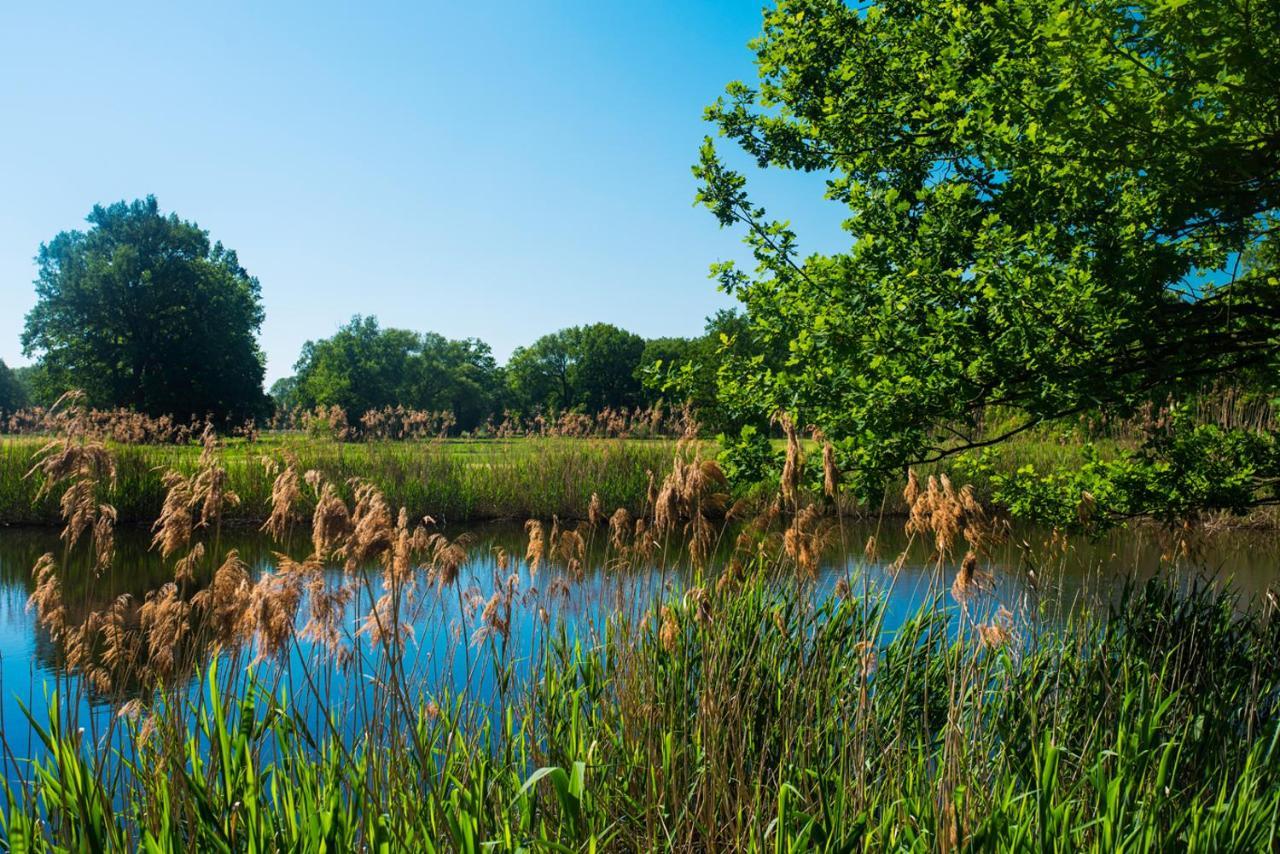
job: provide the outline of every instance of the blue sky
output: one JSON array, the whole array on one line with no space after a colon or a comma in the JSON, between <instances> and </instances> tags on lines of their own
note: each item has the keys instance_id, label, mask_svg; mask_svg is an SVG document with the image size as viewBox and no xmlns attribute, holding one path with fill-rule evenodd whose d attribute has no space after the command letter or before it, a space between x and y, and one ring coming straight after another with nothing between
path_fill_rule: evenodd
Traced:
<instances>
[{"instance_id":1,"label":"blue sky","mask_svg":"<svg viewBox=\"0 0 1280 854\"><path fill-rule=\"evenodd\" d=\"M288 374L304 340L329 335L354 313L376 314L385 325L484 338L502 361L513 348L557 327L596 321L610 321L646 336L698 333L707 314L731 303L706 276L709 263L746 256L737 233L722 231L708 211L691 206L696 185L689 171L707 127L700 114L730 80L754 77L747 41L760 30L759 0L708 2L120 4L6 3L0 13L1 192L6 203L0 217L0 359L24 365L19 340L23 316L33 303L34 252L60 230L80 227L92 204L155 194L163 208L195 221L240 254L242 264L261 280L266 314L262 337L270 380ZM821 199L821 180L786 173L756 181L755 197L798 226L806 250L838 246L841 210Z\"/></svg>"}]
</instances>

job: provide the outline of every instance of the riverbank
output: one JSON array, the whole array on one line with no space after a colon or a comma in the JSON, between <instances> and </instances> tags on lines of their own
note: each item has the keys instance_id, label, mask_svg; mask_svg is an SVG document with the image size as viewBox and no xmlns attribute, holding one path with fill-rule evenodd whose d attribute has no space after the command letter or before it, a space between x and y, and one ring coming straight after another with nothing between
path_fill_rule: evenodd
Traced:
<instances>
[{"instance_id":1,"label":"riverbank","mask_svg":"<svg viewBox=\"0 0 1280 854\"><path fill-rule=\"evenodd\" d=\"M463 523L500 519L586 519L594 493L607 513L622 507L634 515L642 512L649 495L650 471L659 483L670 470L679 449L676 440L567 437L346 442L291 433L265 433L258 440L228 439L217 448L228 472L228 486L242 501L226 511L229 524L254 524L263 522L276 467L291 457L299 471L317 469L333 481L347 498L354 477L375 483L395 506L403 506L415 517L429 515L441 522ZM112 499L122 525L148 525L159 515L164 495L163 472L169 468L189 474L197 465L201 449L196 445L109 443L119 469ZM39 479L26 476L46 439L33 436L0 436L0 525L62 526L57 496L38 497ZM1069 436L1029 435L1001 446L997 471L1011 472L1027 465L1041 471L1084 461L1083 444ZM1199 520L1208 530L1280 530L1280 509L1265 506L1240 517L1224 513ZM990 503L991 488L986 478L965 468L958 457L918 468L919 476L947 473L955 483L970 483L981 502ZM843 515L896 518L906 514L899 482L888 486L883 503L867 507L842 499ZM702 440L698 445L703 456L714 456L720 448L713 440ZM1109 441L1098 444L1101 454L1116 453L1124 443ZM761 488L753 497L757 504L771 499L776 487ZM807 456L819 461L820 449L807 442Z\"/></svg>"},{"instance_id":2,"label":"riverbank","mask_svg":"<svg viewBox=\"0 0 1280 854\"><path fill-rule=\"evenodd\" d=\"M644 503L650 484L649 471L660 481L670 469L678 448L673 440L543 438L347 443L289 435L268 437L252 442L232 439L217 449L228 476L227 486L241 500L225 512L228 522L261 522L267 509L277 467L290 458L301 473L316 468L346 494L354 478L375 482L395 507L405 507L413 517L430 515L442 523L504 518L584 517L594 492L610 511L621 506L638 513ZM109 496L121 524L149 524L159 516L165 493L162 476L168 468L188 474L196 469L201 449L194 445L138 445L110 444L117 466L116 483ZM0 437L0 525L62 525L57 494L38 497L40 479L27 476L44 441L34 437Z\"/></svg>"}]
</instances>

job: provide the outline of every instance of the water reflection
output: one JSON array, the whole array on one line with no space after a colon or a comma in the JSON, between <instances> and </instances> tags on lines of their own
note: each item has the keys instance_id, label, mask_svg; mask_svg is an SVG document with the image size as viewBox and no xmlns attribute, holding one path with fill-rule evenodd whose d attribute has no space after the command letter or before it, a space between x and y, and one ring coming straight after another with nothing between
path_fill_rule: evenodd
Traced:
<instances>
[{"instance_id":1,"label":"water reflection","mask_svg":"<svg viewBox=\"0 0 1280 854\"><path fill-rule=\"evenodd\" d=\"M444 590L420 584L409 610L413 631L408 644L408 672L423 685L466 690L481 697L493 689L494 673L474 667L472 648L479 641L484 605L514 570L523 573L506 643L513 662L528 662L549 612L582 634L599 632L608 616L621 610L642 618L655 596L688 583L688 566L675 544L659 547L643 565L619 565L605 529L587 534L582 567L571 572L560 562L545 563L535 579L516 561L504 564L502 556L523 556L528 539L520 525L503 524L478 527L456 584ZM1056 619L1081 599L1113 595L1123 580L1169 571L1185 579L1208 577L1235 586L1245 604L1276 583L1280 538L1268 533L1236 532L1202 539L1189 548L1158 528L1116 532L1104 539L1052 543L1046 531L1020 529L986 559L995 582L983 606ZM6 739L18 753L32 738L24 707L38 711L57 676L66 676L66 652L41 629L27 603L34 585L30 570L42 553L62 551L56 531L0 528L0 721ZM845 578L853 591L883 598L886 628L891 630L928 602L954 607L947 596L955 567L937 564L926 543L908 542L897 519L880 524L845 520L837 528L813 584L820 595ZM173 580L173 566L150 549L147 531L120 530L115 563L99 576L88 572L63 576L63 599L73 625L107 609L124 593L140 604L147 593ZM225 551L236 549L253 577L276 568L280 552L301 561L311 546L302 530L280 545L253 529L224 529L195 587L205 585ZM287 655L275 678L295 696L309 692L318 710L336 698L358 702L362 687L342 684L307 685L309 660L319 652L312 643L300 643ZM83 694L90 719L110 714L105 697L87 685ZM720 535L711 566L723 566L735 540L733 530ZM364 615L354 604L343 620L348 641L354 637ZM379 594L377 571L356 572L368 581L364 606ZM188 675L208 665L208 650L195 649ZM344 582L343 570L335 566L324 571L330 588ZM119 701L130 687L115 685L111 699Z\"/></svg>"}]
</instances>

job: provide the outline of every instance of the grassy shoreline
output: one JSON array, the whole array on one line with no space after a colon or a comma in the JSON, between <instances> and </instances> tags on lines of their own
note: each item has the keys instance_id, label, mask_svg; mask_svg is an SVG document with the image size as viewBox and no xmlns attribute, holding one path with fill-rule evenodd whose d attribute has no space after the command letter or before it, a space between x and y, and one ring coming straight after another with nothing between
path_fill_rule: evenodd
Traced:
<instances>
[{"instance_id":1,"label":"grassy shoreline","mask_svg":"<svg viewBox=\"0 0 1280 854\"><path fill-rule=\"evenodd\" d=\"M650 470L658 483L670 470L679 445L672 439L548 437L544 438L389 440L350 443L293 434L266 434L255 442L233 439L218 447L230 479L229 486L242 500L227 511L226 522L237 526L262 523L274 476L264 460L279 466L290 455L301 470L318 469L337 484L345 499L351 497L350 479L358 478L375 483L395 506L405 506L413 517L429 515L443 523L538 518L582 519L587 517L592 494L598 493L604 508L642 512L648 495ZM196 467L201 449L196 445L108 443L120 469L113 497L121 525L148 526L158 516L164 495L161 473L170 468L189 474ZM60 526L62 521L56 495L37 499L39 480L27 477L44 437L0 435L0 526ZM999 471L1012 471L1029 464L1042 471L1083 459L1080 440L1033 435L1010 443L1000 451ZM1224 513L1202 519L1210 529L1280 530L1280 508L1262 506L1241 517ZM883 504L871 507L841 503L847 515L894 518L906 515L899 482L889 485ZM971 483L979 499L989 503L990 491L984 476L958 472L957 457L918 468L920 474L948 473L954 481ZM704 455L714 455L719 447L711 440L696 443ZM773 487L752 493L761 501L772 497ZM816 460L821 453L809 442L805 452ZM1115 449L1116 442L1103 442L1102 453Z\"/></svg>"},{"instance_id":2,"label":"grassy shoreline","mask_svg":"<svg viewBox=\"0 0 1280 854\"><path fill-rule=\"evenodd\" d=\"M910 613L892 609L897 569L883 579L849 563L824 578L820 557L837 524L816 505L800 506L779 536L776 510L761 513L721 552L706 513L723 504L724 476L710 459L675 459L645 517L597 512L575 525L528 523L524 548L493 549L492 572L464 574L472 538L427 530L369 481L344 501L333 481L301 476L301 456L275 478L267 534L274 543L307 542L306 560L273 549L273 566L257 574L219 539L224 511L242 508L223 488L248 452L211 445L190 475L172 473L157 530L165 569L148 592L95 605L84 581L115 565L114 514L93 500L108 465L102 449L67 443L42 471L67 497L63 552L38 558L30 602L61 663L33 754L0 753L7 796L0 810L0 843L21 850L419 850L434 851L1275 850L1280 832L1280 603L1270 594L1249 603L1208 586L1158 576L1117 600L1063 598L1050 560L1019 591L998 586L992 550L1005 541L1004 526L950 482L914 494L909 532L934 546L925 595ZM527 449L512 468L530 482L555 465L577 478L583 450L595 465L642 447ZM422 454L328 447L316 457L365 464L418 466ZM304 485L322 497L307 513Z\"/></svg>"},{"instance_id":3,"label":"grassy shoreline","mask_svg":"<svg viewBox=\"0 0 1280 854\"><path fill-rule=\"evenodd\" d=\"M255 442L232 441L217 450L228 474L228 486L241 501L227 510L226 521L233 523L261 522L265 515L275 475L263 458L279 465L291 457L299 470L318 469L349 498L351 478L374 482L397 507L403 506L415 517L430 515L442 523L504 518L584 517L594 492L608 508L624 507L639 513L647 496L650 470L659 482L670 469L678 449L674 440L553 438L347 443L291 436L266 438ZM166 468L189 474L199 464L199 446L113 444L109 445L117 464L117 484L109 494L121 524L149 524L159 515L165 492L161 477ZM27 475L44 440L32 437L0 437L0 525L62 525L57 494L37 499L39 480Z\"/></svg>"}]
</instances>

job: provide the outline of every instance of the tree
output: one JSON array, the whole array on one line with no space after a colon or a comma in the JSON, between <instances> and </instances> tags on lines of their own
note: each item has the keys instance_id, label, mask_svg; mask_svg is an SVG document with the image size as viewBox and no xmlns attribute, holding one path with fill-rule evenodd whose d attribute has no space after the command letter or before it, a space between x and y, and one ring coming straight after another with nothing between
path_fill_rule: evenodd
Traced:
<instances>
[{"instance_id":1,"label":"tree","mask_svg":"<svg viewBox=\"0 0 1280 854\"><path fill-rule=\"evenodd\" d=\"M10 413L27 406L29 402L26 390L17 376L4 362L0 359L0 413Z\"/></svg>"},{"instance_id":2,"label":"tree","mask_svg":"<svg viewBox=\"0 0 1280 854\"><path fill-rule=\"evenodd\" d=\"M241 267L235 252L209 240L208 232L174 214L162 215L154 196L145 200L94 207L87 219L88 231L64 231L38 249L37 305L28 313L22 340L25 353L37 356L48 385L83 389L92 405L129 407L152 415L171 414L180 417L212 417L223 422L262 415L267 402L262 390L263 358L255 339L263 319L259 283Z\"/></svg>"},{"instance_id":3,"label":"tree","mask_svg":"<svg viewBox=\"0 0 1280 854\"><path fill-rule=\"evenodd\" d=\"M416 409L453 412L459 429L472 430L494 415L499 403L501 380L489 346L477 339L451 340L434 333L421 334L403 329L380 328L376 317L355 317L330 338L305 344L297 364L294 393L299 404L306 407L335 405L344 409L350 421L356 421L367 411L398 405Z\"/></svg>"},{"instance_id":4,"label":"tree","mask_svg":"<svg viewBox=\"0 0 1280 854\"><path fill-rule=\"evenodd\" d=\"M607 407L630 407L639 405L643 399L643 390L638 372L645 345L644 338L609 324L599 323L565 329L543 336L526 348L516 348L508 362L506 376L513 398L522 409L568 410L577 409L594 412Z\"/></svg>"},{"instance_id":5,"label":"tree","mask_svg":"<svg viewBox=\"0 0 1280 854\"><path fill-rule=\"evenodd\" d=\"M597 323L573 329L572 337L572 374L576 397L575 405L591 412L597 412L605 408L636 407L642 402L642 386L638 371L645 344L640 336L606 323Z\"/></svg>"},{"instance_id":6,"label":"tree","mask_svg":"<svg viewBox=\"0 0 1280 854\"><path fill-rule=\"evenodd\" d=\"M381 329L376 318L357 315L328 339L306 342L295 366L298 399L303 406L339 406L345 410L349 419L356 420L366 411L402 403L403 386L416 345L416 335L405 330Z\"/></svg>"},{"instance_id":7,"label":"tree","mask_svg":"<svg viewBox=\"0 0 1280 854\"><path fill-rule=\"evenodd\" d=\"M296 376L282 377L272 384L269 394L277 411L289 410L299 406L301 402L298 391L298 381Z\"/></svg>"},{"instance_id":8,"label":"tree","mask_svg":"<svg viewBox=\"0 0 1280 854\"><path fill-rule=\"evenodd\" d=\"M788 353L782 365L740 363L724 393L765 413L782 409L838 438L855 487L866 496L905 466L1000 442L1037 425L1096 408L1123 415L1145 400L1184 395L1242 369L1264 367L1274 379L1280 300L1275 250L1280 167L1280 6L1223 1L1119 3L1066 0L908 1L850 4L837 0L780 0L753 46L761 79L756 89L737 82L707 112L711 121L760 165L827 175L827 198L847 208L848 251L801 258L796 234L750 201L744 177L725 166L709 138L695 171L702 184L699 197L725 225L743 224L759 265L753 275L727 264L716 268L722 287L745 303L756 335ZM983 434L972 428L996 404L1015 415L999 433ZM1147 512L1160 502L1121 488L1115 512ZM1150 475L1162 450L1150 446L1129 462ZM1265 485L1277 462L1258 459L1254 484ZM1201 497L1208 506L1239 501L1207 490ZM1275 501L1273 488L1254 497Z\"/></svg>"},{"instance_id":9,"label":"tree","mask_svg":"<svg viewBox=\"0 0 1280 854\"><path fill-rule=\"evenodd\" d=\"M744 313L727 308L706 319L705 333L697 338L658 338L647 342L642 358L641 374L647 387L653 392L659 391L681 404L687 404L692 407L701 426L706 431L736 434L747 424L766 432L769 418L751 407L738 409L733 399L721 395L721 373L725 373L726 385L737 373L741 364L782 364L786 353L766 353L756 341L750 322Z\"/></svg>"},{"instance_id":10,"label":"tree","mask_svg":"<svg viewBox=\"0 0 1280 854\"><path fill-rule=\"evenodd\" d=\"M509 358L506 368L506 378L512 402L520 409L531 413L534 409L552 410L570 409L575 405L576 394L571 381L572 347L570 330L562 330L541 337L527 347L517 347Z\"/></svg>"}]
</instances>

